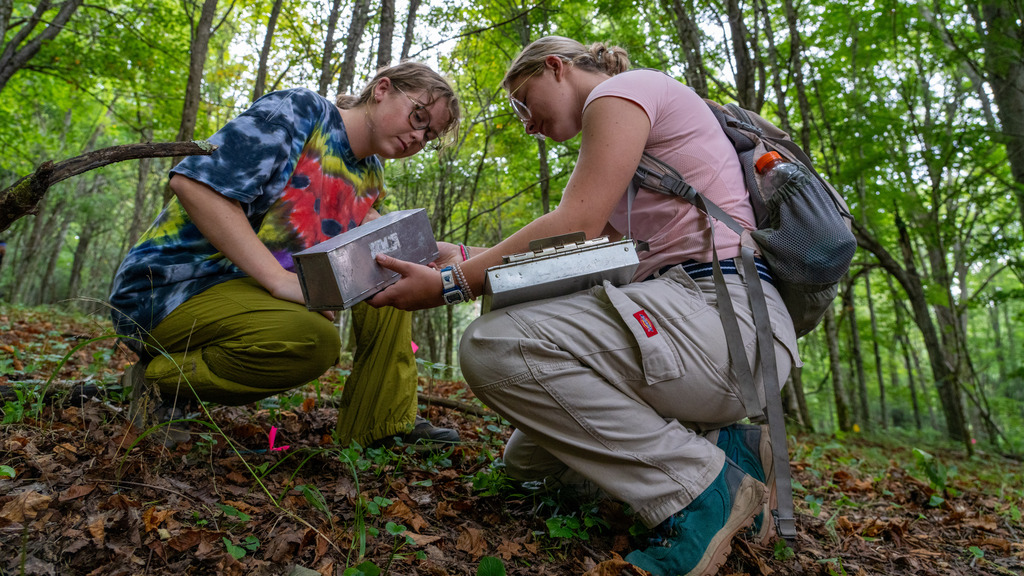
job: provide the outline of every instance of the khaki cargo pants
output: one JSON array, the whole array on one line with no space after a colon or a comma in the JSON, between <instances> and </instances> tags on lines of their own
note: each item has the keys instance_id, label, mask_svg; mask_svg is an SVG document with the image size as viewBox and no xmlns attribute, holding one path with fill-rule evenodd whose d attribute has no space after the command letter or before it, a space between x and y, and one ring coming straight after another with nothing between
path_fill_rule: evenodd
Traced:
<instances>
[{"instance_id":1,"label":"khaki cargo pants","mask_svg":"<svg viewBox=\"0 0 1024 576\"><path fill-rule=\"evenodd\" d=\"M465 332L460 347L460 365L473 392L517 428L504 453L508 474L523 481L570 474L588 481L606 493L630 505L651 528L686 506L710 485L724 465L725 454L699 434L744 419L745 415L729 365L728 351L717 308L713 278L692 279L678 266L659 278L616 288L608 285L565 297L507 307L480 317ZM773 325L780 383L785 381L798 356L792 322L774 286L763 282ZM741 275L725 275L750 362L756 359L757 350L746 287ZM755 378L760 385L760 372L755 368Z\"/></svg>"}]
</instances>

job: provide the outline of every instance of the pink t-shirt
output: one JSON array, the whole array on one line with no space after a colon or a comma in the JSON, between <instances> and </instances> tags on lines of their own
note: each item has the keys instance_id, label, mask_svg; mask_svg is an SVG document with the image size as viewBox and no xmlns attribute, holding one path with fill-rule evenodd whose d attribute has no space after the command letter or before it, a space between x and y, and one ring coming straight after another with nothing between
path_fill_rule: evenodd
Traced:
<instances>
[{"instance_id":1,"label":"pink t-shirt","mask_svg":"<svg viewBox=\"0 0 1024 576\"><path fill-rule=\"evenodd\" d=\"M755 229L754 217L735 150L707 105L693 90L663 73L651 70L637 70L617 75L597 86L587 99L584 108L597 98L612 96L632 101L645 111L652 124L645 151L675 168L689 184L748 229ZM692 260L707 262L712 261L711 240L707 217L687 201L641 188L632 205L631 226L627 224L627 193L609 218L609 223L621 233L649 244L651 251L639 253L640 265L633 279L640 280L666 265ZM740 238L723 224L715 222L714 233L719 260L739 255Z\"/></svg>"}]
</instances>

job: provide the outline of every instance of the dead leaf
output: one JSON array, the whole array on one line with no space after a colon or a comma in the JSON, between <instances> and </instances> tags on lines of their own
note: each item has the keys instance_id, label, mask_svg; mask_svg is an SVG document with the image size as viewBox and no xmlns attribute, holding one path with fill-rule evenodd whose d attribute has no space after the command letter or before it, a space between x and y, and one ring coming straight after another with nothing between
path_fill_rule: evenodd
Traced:
<instances>
[{"instance_id":1,"label":"dead leaf","mask_svg":"<svg viewBox=\"0 0 1024 576\"><path fill-rule=\"evenodd\" d=\"M498 545L497 550L498 555L505 560L509 560L520 555L521 547L520 543L509 540L505 540Z\"/></svg>"},{"instance_id":2,"label":"dead leaf","mask_svg":"<svg viewBox=\"0 0 1024 576\"><path fill-rule=\"evenodd\" d=\"M165 519L173 514L173 510L159 509L155 507L150 507L144 511L142 516L145 530L147 532L157 529L165 520Z\"/></svg>"},{"instance_id":3,"label":"dead leaf","mask_svg":"<svg viewBox=\"0 0 1024 576\"><path fill-rule=\"evenodd\" d=\"M46 509L52 500L51 496L44 495L33 491L29 491L20 494L6 504L0 511L0 518L17 523L23 523L27 520L35 519L40 512Z\"/></svg>"},{"instance_id":4,"label":"dead leaf","mask_svg":"<svg viewBox=\"0 0 1024 576\"><path fill-rule=\"evenodd\" d=\"M75 463L78 459L77 457L78 451L76 447L69 443L63 443L54 447L54 453L60 458L66 462L71 463Z\"/></svg>"},{"instance_id":5,"label":"dead leaf","mask_svg":"<svg viewBox=\"0 0 1024 576\"><path fill-rule=\"evenodd\" d=\"M102 510L124 510L137 509L141 507L141 503L122 494L114 494L98 507Z\"/></svg>"},{"instance_id":6,"label":"dead leaf","mask_svg":"<svg viewBox=\"0 0 1024 576\"><path fill-rule=\"evenodd\" d=\"M457 518L459 515L457 511L453 509L449 502L443 501L438 503L435 509L435 514L438 518L449 517L453 518Z\"/></svg>"},{"instance_id":7,"label":"dead leaf","mask_svg":"<svg viewBox=\"0 0 1024 576\"><path fill-rule=\"evenodd\" d=\"M989 537L983 539L974 541L974 544L978 546L988 546L1000 549L1004 553L1010 553L1012 547L1010 542L1002 538Z\"/></svg>"},{"instance_id":8,"label":"dead leaf","mask_svg":"<svg viewBox=\"0 0 1024 576\"><path fill-rule=\"evenodd\" d=\"M90 534L96 543L101 546L105 543L105 526L106 516L103 514L99 514L89 520L87 527Z\"/></svg>"},{"instance_id":9,"label":"dead leaf","mask_svg":"<svg viewBox=\"0 0 1024 576\"><path fill-rule=\"evenodd\" d=\"M612 576L635 575L647 575L649 573L639 568L624 560L617 554L613 553L613 558L602 562L598 564L586 572L583 576Z\"/></svg>"},{"instance_id":10,"label":"dead leaf","mask_svg":"<svg viewBox=\"0 0 1024 576\"><path fill-rule=\"evenodd\" d=\"M60 494L58 499L60 502L64 502L80 498L93 492L96 488L96 484L77 484L72 486Z\"/></svg>"},{"instance_id":11,"label":"dead leaf","mask_svg":"<svg viewBox=\"0 0 1024 576\"><path fill-rule=\"evenodd\" d=\"M436 536L424 535L409 531L405 531L401 535L410 537L417 546L424 546L442 539L442 536Z\"/></svg>"},{"instance_id":12,"label":"dead leaf","mask_svg":"<svg viewBox=\"0 0 1024 576\"><path fill-rule=\"evenodd\" d=\"M840 516L837 520L837 524L840 529L843 533L848 535L852 534L856 531L852 523L847 516Z\"/></svg>"},{"instance_id":13,"label":"dead leaf","mask_svg":"<svg viewBox=\"0 0 1024 576\"><path fill-rule=\"evenodd\" d=\"M991 532L996 532L998 528L998 520L996 517L987 515L974 518L970 518L962 523L974 528Z\"/></svg>"},{"instance_id":14,"label":"dead leaf","mask_svg":"<svg viewBox=\"0 0 1024 576\"><path fill-rule=\"evenodd\" d=\"M461 532L457 540L456 545L457 549L468 553L475 559L480 557L486 552L487 546L482 529L465 526L459 528Z\"/></svg>"}]
</instances>

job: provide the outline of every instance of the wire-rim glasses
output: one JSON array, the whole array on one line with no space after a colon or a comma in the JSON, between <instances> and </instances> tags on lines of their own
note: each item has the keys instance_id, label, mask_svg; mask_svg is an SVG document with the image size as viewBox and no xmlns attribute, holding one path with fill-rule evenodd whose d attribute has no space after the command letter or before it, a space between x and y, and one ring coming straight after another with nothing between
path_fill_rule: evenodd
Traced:
<instances>
[{"instance_id":1,"label":"wire-rim glasses","mask_svg":"<svg viewBox=\"0 0 1024 576\"><path fill-rule=\"evenodd\" d=\"M394 88L401 93L412 103L413 107L408 116L409 123L413 130L424 130L424 146L432 141L437 139L439 135L436 131L430 128L431 117L429 111L426 106L410 96L397 86Z\"/></svg>"}]
</instances>

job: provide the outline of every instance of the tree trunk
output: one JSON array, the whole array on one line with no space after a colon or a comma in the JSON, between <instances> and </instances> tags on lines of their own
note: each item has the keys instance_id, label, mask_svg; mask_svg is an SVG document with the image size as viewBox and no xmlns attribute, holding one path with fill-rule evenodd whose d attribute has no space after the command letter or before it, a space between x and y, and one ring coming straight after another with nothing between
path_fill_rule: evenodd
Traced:
<instances>
[{"instance_id":1,"label":"tree trunk","mask_svg":"<svg viewBox=\"0 0 1024 576\"><path fill-rule=\"evenodd\" d=\"M675 26L679 36L686 63L684 74L688 85L699 95L703 98L708 97L707 72L703 60L701 49L701 31L699 27L690 17L681 0L662 0L662 7L674 20Z\"/></svg>"},{"instance_id":2,"label":"tree trunk","mask_svg":"<svg viewBox=\"0 0 1024 576\"><path fill-rule=\"evenodd\" d=\"M802 367L795 367L791 370L789 387L796 401L799 414L805 432L813 433L815 429L814 423L806 401L806 396L802 379Z\"/></svg>"},{"instance_id":3,"label":"tree trunk","mask_svg":"<svg viewBox=\"0 0 1024 576\"><path fill-rule=\"evenodd\" d=\"M997 107L1001 128L1000 132L1005 143L1012 174L1017 185L1015 191L1022 225L1024 225L1024 47L1024 29L1021 25L1020 3L990 0L982 0L981 13L985 24L983 36L985 68Z\"/></svg>"},{"instance_id":4,"label":"tree trunk","mask_svg":"<svg viewBox=\"0 0 1024 576\"><path fill-rule=\"evenodd\" d=\"M54 293L53 285L54 283L54 276L61 252L65 243L68 231L74 218L73 214L67 214L62 219L60 228L56 235L52 246L48 250L46 254L47 262L45 271L40 281L39 289L33 300L35 304L50 304L61 298Z\"/></svg>"},{"instance_id":5,"label":"tree trunk","mask_svg":"<svg viewBox=\"0 0 1024 576\"><path fill-rule=\"evenodd\" d=\"M80 295L82 273L91 255L89 250L91 246L93 237L98 226L94 219L89 219L85 224L82 231L78 235L78 242L75 251L67 289L67 299L72 300L77 299Z\"/></svg>"},{"instance_id":6,"label":"tree trunk","mask_svg":"<svg viewBox=\"0 0 1024 576\"><path fill-rule=\"evenodd\" d=\"M252 99L254 101L260 98L264 93L266 89L266 80L269 56L273 43L273 38L275 33L277 20L283 4L283 0L274 0L265 35L260 54L260 58L258 68Z\"/></svg>"},{"instance_id":7,"label":"tree trunk","mask_svg":"<svg viewBox=\"0 0 1024 576\"><path fill-rule=\"evenodd\" d=\"M218 0L204 0L198 22L194 27L190 45L190 59L189 70L184 97L182 118L175 141L183 142L193 140L195 131L201 98L201 89L205 64L209 49L209 41L212 35L214 19ZM170 200L172 193L168 185L164 192L164 202ZM183 156L173 158L172 166L181 161Z\"/></svg>"},{"instance_id":8,"label":"tree trunk","mask_svg":"<svg viewBox=\"0 0 1024 576\"><path fill-rule=\"evenodd\" d=\"M377 67L378 69L391 65L392 57L392 47L395 19L395 0L382 0L381 5L377 60Z\"/></svg>"},{"instance_id":9,"label":"tree trunk","mask_svg":"<svg viewBox=\"0 0 1024 576\"><path fill-rule=\"evenodd\" d=\"M762 15L764 31L768 49L768 61L772 77L771 81L776 100L776 110L779 120L778 126L787 133L791 133L792 129L790 122L785 96L786 93L782 85L782 72L779 66L779 57L778 48L775 42L770 13L766 3L762 0L759 9Z\"/></svg>"},{"instance_id":10,"label":"tree trunk","mask_svg":"<svg viewBox=\"0 0 1024 576\"><path fill-rule=\"evenodd\" d=\"M790 52L789 67L793 73L792 82L797 90L798 98L798 107L801 117L801 127L798 141L804 150L810 151L810 132L811 128L810 115L810 104L806 92L806 88L802 72L802 44L799 31L801 24L792 0L785 0L784 4L787 23L789 28L790 44Z\"/></svg>"},{"instance_id":11,"label":"tree trunk","mask_svg":"<svg viewBox=\"0 0 1024 576\"><path fill-rule=\"evenodd\" d=\"M321 66L318 93L322 96L327 96L327 90L331 83L333 78L333 69L332 64L335 42L334 36L340 11L341 0L334 0L328 20L328 25Z\"/></svg>"},{"instance_id":12,"label":"tree trunk","mask_svg":"<svg viewBox=\"0 0 1024 576\"><path fill-rule=\"evenodd\" d=\"M825 333L829 354L829 360L832 379L834 399L836 408L837 424L841 431L848 432L852 429L851 417L849 405L842 381L842 371L838 343L837 325L833 308L829 307L824 316Z\"/></svg>"},{"instance_id":13,"label":"tree trunk","mask_svg":"<svg viewBox=\"0 0 1024 576\"><path fill-rule=\"evenodd\" d=\"M906 225L902 218L897 214L896 222L904 267L872 236L857 222L853 223L859 246L873 253L882 266L899 282L906 294L917 326L921 332L929 358L932 372L947 421L947 431L951 439L961 442L967 442L963 409L955 374L939 340L939 335L931 316L929 304L921 278L914 263L915 259Z\"/></svg>"},{"instance_id":14,"label":"tree trunk","mask_svg":"<svg viewBox=\"0 0 1024 576\"><path fill-rule=\"evenodd\" d=\"M44 19L44 15L52 6L51 0L41 0L36 6L35 11L12 38L0 49L0 93L14 74L27 65L45 44L57 36L83 2L83 0L67 0L61 4L57 14L51 19ZM6 37L13 4L8 0L4 0L0 5L0 42ZM32 33L42 22L46 22L44 29L29 40Z\"/></svg>"},{"instance_id":15,"label":"tree trunk","mask_svg":"<svg viewBox=\"0 0 1024 576\"><path fill-rule=\"evenodd\" d=\"M871 421L867 390L863 364L863 356L859 328L853 294L855 281L851 279L845 288L843 296L843 310L847 313L850 326L851 344L850 360L857 379L857 393L858 403L854 405L855 419L859 421L862 429L867 430L871 428Z\"/></svg>"},{"instance_id":16,"label":"tree trunk","mask_svg":"<svg viewBox=\"0 0 1024 576\"><path fill-rule=\"evenodd\" d=\"M352 83L354 79L357 55L364 31L369 19L369 0L355 0L352 15L346 39L346 46L339 74L337 94L348 94L352 87Z\"/></svg>"},{"instance_id":17,"label":"tree trunk","mask_svg":"<svg viewBox=\"0 0 1024 576\"><path fill-rule=\"evenodd\" d=\"M883 430L887 429L887 418L886 385L883 379L879 341L881 337L878 331L878 326L871 289L870 272L864 275L866 297L870 320L872 336L872 345L875 362L876 376L879 388L880 416L880 425Z\"/></svg>"},{"instance_id":18,"label":"tree trunk","mask_svg":"<svg viewBox=\"0 0 1024 576\"><path fill-rule=\"evenodd\" d=\"M405 31L401 53L400 60L404 60L408 58L414 37L415 24L417 19L417 12L422 0L410 0L409 8L407 17Z\"/></svg>"},{"instance_id":19,"label":"tree trunk","mask_svg":"<svg viewBox=\"0 0 1024 576\"><path fill-rule=\"evenodd\" d=\"M732 53L736 68L735 73L736 96L739 106L759 112L762 104L757 97L757 88L756 67L748 45L748 41L750 34L744 22L744 16L738 0L727 0L727 14L730 26Z\"/></svg>"},{"instance_id":20,"label":"tree trunk","mask_svg":"<svg viewBox=\"0 0 1024 576\"><path fill-rule=\"evenodd\" d=\"M152 158L141 158L138 164L136 187L134 196L132 220L128 232L126 242L126 249L134 246L144 231L149 222L148 203L148 183L152 162ZM144 129L142 136L144 142L152 139L152 129Z\"/></svg>"}]
</instances>

